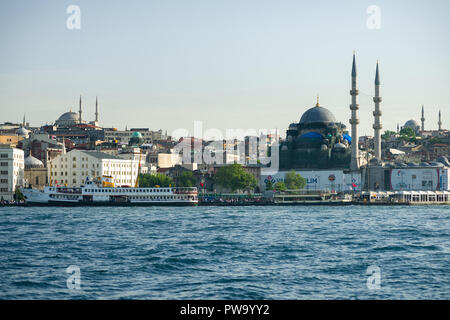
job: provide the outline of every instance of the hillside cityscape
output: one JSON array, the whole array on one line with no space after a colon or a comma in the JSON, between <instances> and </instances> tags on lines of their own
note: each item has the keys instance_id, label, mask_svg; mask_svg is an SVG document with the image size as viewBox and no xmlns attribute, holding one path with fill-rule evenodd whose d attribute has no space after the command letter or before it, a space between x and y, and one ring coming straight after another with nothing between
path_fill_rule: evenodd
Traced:
<instances>
[{"instance_id":1,"label":"hillside cityscape","mask_svg":"<svg viewBox=\"0 0 450 320\"><path fill-rule=\"evenodd\" d=\"M285 184L286 174L293 170L304 180L298 187L305 190L341 192L382 191L449 191L449 175L450 131L442 127L442 115L439 110L438 123L428 123L425 105L417 105L417 119L407 119L397 125L396 130L382 130L382 108L380 70L377 62L375 76L373 136L358 136L358 75L354 53L351 74L351 103L348 115L341 115L338 120L333 113L321 105L318 97L315 105L302 114L299 122L288 124L285 137L281 137L277 132L230 139L210 140L192 136L174 138L163 129L137 128L110 128L101 126L101 109L108 109L96 100L93 108L79 96L77 113L71 110L64 112L55 120L49 119L50 124L37 127L30 125L33 121L24 115L22 123L3 122L0 126L1 183L0 194L3 201L13 201L18 187L31 187L39 190L50 185L72 187L79 187L85 183L86 179L99 180L105 177L115 186L134 187L177 186L196 187L203 192L211 193L260 194L265 191L284 191L293 187ZM226 178L224 167L233 167ZM345 119L349 116L351 129L347 128ZM93 116L90 121L87 115L90 110ZM239 172L249 175L243 179ZM271 166L272 172L264 171Z\"/></svg>"}]
</instances>

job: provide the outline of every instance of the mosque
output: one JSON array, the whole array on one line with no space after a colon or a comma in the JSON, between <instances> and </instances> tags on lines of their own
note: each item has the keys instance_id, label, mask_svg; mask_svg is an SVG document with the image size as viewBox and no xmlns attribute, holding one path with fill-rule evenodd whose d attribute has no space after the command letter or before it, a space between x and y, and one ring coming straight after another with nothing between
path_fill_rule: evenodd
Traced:
<instances>
[{"instance_id":1,"label":"mosque","mask_svg":"<svg viewBox=\"0 0 450 320\"><path fill-rule=\"evenodd\" d=\"M70 111L62 114L55 122L55 126L58 128L70 128L75 127L81 124L88 125L92 125L98 127L99 125L98 101L96 97L95 110L95 120L89 122L82 120L82 100L80 95L79 105L79 109L78 113Z\"/></svg>"},{"instance_id":2,"label":"mosque","mask_svg":"<svg viewBox=\"0 0 450 320\"><path fill-rule=\"evenodd\" d=\"M349 136L345 125L337 121L333 113L319 104L319 98L315 107L309 109L303 114L298 123L291 123L286 133L286 140L280 145L280 170L297 169L326 169L335 168L350 169L351 153L350 145L353 139Z\"/></svg>"},{"instance_id":3,"label":"mosque","mask_svg":"<svg viewBox=\"0 0 450 320\"><path fill-rule=\"evenodd\" d=\"M421 125L415 120L413 119L406 121L404 125L400 128L402 129L406 128L410 128L414 131L416 135L420 135L420 133L425 131L425 114L424 107L422 104L422 111L420 121L421 119ZM442 131L442 123L441 112L439 109L438 118L438 132ZM399 131L399 125L397 125L397 131Z\"/></svg>"},{"instance_id":4,"label":"mosque","mask_svg":"<svg viewBox=\"0 0 450 320\"><path fill-rule=\"evenodd\" d=\"M294 170L307 180L305 190L324 190L347 191L361 190L362 184L361 166L365 164L358 148L358 129L359 121L358 114L359 106L358 102L357 75L355 55L354 53L351 76L351 102L350 106L351 116L349 120L351 127L350 133L342 122L338 121L332 112L319 104L318 98L316 105L304 112L298 123L291 123L286 132L286 140L280 143L279 156L279 172L266 176L261 176L262 187L270 181L273 184L284 179L286 172ZM381 114L380 78L377 61L375 76L375 93L373 99L375 107L373 112L374 120L374 157L373 162L381 163Z\"/></svg>"}]
</instances>

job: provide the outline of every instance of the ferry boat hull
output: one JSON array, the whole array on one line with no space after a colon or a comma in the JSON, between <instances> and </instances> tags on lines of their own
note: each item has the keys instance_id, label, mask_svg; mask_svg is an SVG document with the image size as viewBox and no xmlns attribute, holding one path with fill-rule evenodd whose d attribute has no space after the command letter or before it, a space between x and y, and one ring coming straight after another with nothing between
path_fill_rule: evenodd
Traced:
<instances>
[{"instance_id":1,"label":"ferry boat hull","mask_svg":"<svg viewBox=\"0 0 450 320\"><path fill-rule=\"evenodd\" d=\"M45 187L44 190L28 189L21 189L26 200L26 204L30 206L194 206L198 205L197 188L114 188L103 188L90 183L79 188L55 187Z\"/></svg>"}]
</instances>

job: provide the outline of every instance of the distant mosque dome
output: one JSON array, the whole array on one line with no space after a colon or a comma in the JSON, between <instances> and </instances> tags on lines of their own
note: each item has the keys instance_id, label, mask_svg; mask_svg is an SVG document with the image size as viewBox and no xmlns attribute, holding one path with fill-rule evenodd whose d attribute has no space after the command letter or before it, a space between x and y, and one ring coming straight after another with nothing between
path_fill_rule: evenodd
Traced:
<instances>
[{"instance_id":1,"label":"distant mosque dome","mask_svg":"<svg viewBox=\"0 0 450 320\"><path fill-rule=\"evenodd\" d=\"M68 126L72 126L78 123L79 121L79 114L74 112L69 111L61 115L55 123L57 126L61 126L63 127Z\"/></svg>"},{"instance_id":2,"label":"distant mosque dome","mask_svg":"<svg viewBox=\"0 0 450 320\"><path fill-rule=\"evenodd\" d=\"M415 132L419 130L420 126L419 125L416 121L411 119L412 120L409 120L405 123L403 127L406 128L410 128L414 130Z\"/></svg>"},{"instance_id":3,"label":"distant mosque dome","mask_svg":"<svg viewBox=\"0 0 450 320\"><path fill-rule=\"evenodd\" d=\"M130 146L135 145L141 145L144 141L144 140L141 133L137 131L134 131L129 141L129 144Z\"/></svg>"},{"instance_id":4,"label":"distant mosque dome","mask_svg":"<svg viewBox=\"0 0 450 320\"><path fill-rule=\"evenodd\" d=\"M299 123L302 124L321 123L325 124L334 123L336 122L336 119L332 112L327 109L323 107L322 107L317 103L315 107L308 109L302 116Z\"/></svg>"},{"instance_id":5,"label":"distant mosque dome","mask_svg":"<svg viewBox=\"0 0 450 320\"><path fill-rule=\"evenodd\" d=\"M25 129L22 125L16 132L18 136L25 138L28 138L29 132L29 130Z\"/></svg>"},{"instance_id":6,"label":"distant mosque dome","mask_svg":"<svg viewBox=\"0 0 450 320\"><path fill-rule=\"evenodd\" d=\"M30 155L24 159L24 164L26 169L37 168L44 168L44 166L43 162L36 158Z\"/></svg>"}]
</instances>

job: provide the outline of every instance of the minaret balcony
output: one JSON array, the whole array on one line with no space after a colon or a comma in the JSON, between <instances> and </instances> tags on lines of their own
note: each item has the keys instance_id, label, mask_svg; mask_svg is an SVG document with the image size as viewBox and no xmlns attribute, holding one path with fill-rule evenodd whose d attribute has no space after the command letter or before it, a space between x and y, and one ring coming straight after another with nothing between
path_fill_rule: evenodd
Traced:
<instances>
[{"instance_id":1,"label":"minaret balcony","mask_svg":"<svg viewBox=\"0 0 450 320\"><path fill-rule=\"evenodd\" d=\"M382 111L380 110L377 110L373 111L373 116L377 117L378 116L382 116Z\"/></svg>"},{"instance_id":2,"label":"minaret balcony","mask_svg":"<svg viewBox=\"0 0 450 320\"><path fill-rule=\"evenodd\" d=\"M380 97L374 97L373 100L375 103L379 103L382 102L382 98Z\"/></svg>"},{"instance_id":3,"label":"minaret balcony","mask_svg":"<svg viewBox=\"0 0 450 320\"><path fill-rule=\"evenodd\" d=\"M374 124L373 127L373 129L377 130L381 130L383 128L382 125L383 124Z\"/></svg>"},{"instance_id":4,"label":"minaret balcony","mask_svg":"<svg viewBox=\"0 0 450 320\"><path fill-rule=\"evenodd\" d=\"M355 89L351 89L353 90L350 90L350 95L355 96L353 95L358 95L359 94L359 90Z\"/></svg>"},{"instance_id":5,"label":"minaret balcony","mask_svg":"<svg viewBox=\"0 0 450 320\"><path fill-rule=\"evenodd\" d=\"M350 110L359 110L359 104L354 104L356 105L350 104Z\"/></svg>"},{"instance_id":6,"label":"minaret balcony","mask_svg":"<svg viewBox=\"0 0 450 320\"><path fill-rule=\"evenodd\" d=\"M360 120L356 118L357 119L349 119L349 123L352 125L358 125L360 122Z\"/></svg>"}]
</instances>

